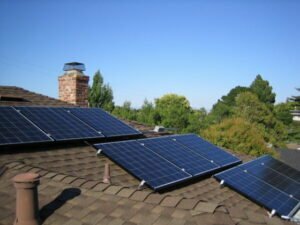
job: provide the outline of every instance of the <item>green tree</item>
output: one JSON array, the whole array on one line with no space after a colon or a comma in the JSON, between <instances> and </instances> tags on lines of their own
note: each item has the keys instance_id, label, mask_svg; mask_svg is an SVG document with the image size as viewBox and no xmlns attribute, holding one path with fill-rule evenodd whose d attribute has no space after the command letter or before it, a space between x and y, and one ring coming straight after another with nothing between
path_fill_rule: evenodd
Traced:
<instances>
[{"instance_id":1,"label":"green tree","mask_svg":"<svg viewBox=\"0 0 300 225\"><path fill-rule=\"evenodd\" d=\"M231 89L227 95L222 96L220 100L214 105L210 113L206 119L206 122L209 126L209 124L213 124L218 123L225 118L230 118L228 117L232 116L232 109L234 105L235 107L235 99L238 94L251 90L247 87L237 86L235 88Z\"/></svg>"},{"instance_id":2,"label":"green tree","mask_svg":"<svg viewBox=\"0 0 300 225\"><path fill-rule=\"evenodd\" d=\"M271 110L267 105L260 101L256 95L250 92L246 92L239 94L236 98L236 105L234 109L234 114L236 117L240 117L252 123L255 123L261 127L265 131L264 138L265 136L265 141L274 144L275 146L279 146L283 145L283 141L287 138L287 133L285 127L281 121L277 120L275 116Z\"/></svg>"},{"instance_id":3,"label":"green tree","mask_svg":"<svg viewBox=\"0 0 300 225\"><path fill-rule=\"evenodd\" d=\"M300 107L300 96L293 96L289 98L289 102L292 102L293 104L293 106L298 107ZM296 88L296 90L300 92L300 88Z\"/></svg>"},{"instance_id":4,"label":"green tree","mask_svg":"<svg viewBox=\"0 0 300 225\"><path fill-rule=\"evenodd\" d=\"M202 136L218 146L238 152L242 152L251 155L255 156L259 156L265 154L270 154L274 155L276 153L271 149L266 147L266 144L264 140L264 136L263 132L260 127L255 124L248 121L242 118L229 118L222 121L221 123L210 126L210 127L202 132L201 133Z\"/></svg>"},{"instance_id":5,"label":"green tree","mask_svg":"<svg viewBox=\"0 0 300 225\"><path fill-rule=\"evenodd\" d=\"M194 109L189 113L188 119L188 123L187 127L183 129L183 133L200 133L200 132L203 128L204 130L205 124L204 122L207 115L207 111L203 108L202 108L198 110Z\"/></svg>"},{"instance_id":6,"label":"green tree","mask_svg":"<svg viewBox=\"0 0 300 225\"><path fill-rule=\"evenodd\" d=\"M186 126L187 128L189 118L189 114L191 111L190 103L189 102L184 96L180 96L175 94L166 94L160 98L155 100L156 109L158 114L159 114L159 122L164 126L170 128L176 128L180 133Z\"/></svg>"},{"instance_id":7,"label":"green tree","mask_svg":"<svg viewBox=\"0 0 300 225\"><path fill-rule=\"evenodd\" d=\"M263 80L262 76L261 75L257 75L255 79L250 86L250 90L257 95L260 101L267 104L270 106L274 104L275 102L275 100L276 94L272 92L272 87L267 80Z\"/></svg>"},{"instance_id":8,"label":"green tree","mask_svg":"<svg viewBox=\"0 0 300 225\"><path fill-rule=\"evenodd\" d=\"M89 96L88 98L90 107L98 107L111 112L112 111L114 107L113 96L113 92L109 84L104 84L104 80L99 70L95 73L95 74L93 78L93 83L91 88L89 88Z\"/></svg>"},{"instance_id":9,"label":"green tree","mask_svg":"<svg viewBox=\"0 0 300 225\"><path fill-rule=\"evenodd\" d=\"M116 106L113 111L113 114L116 115L116 116L126 120L137 121L137 110L132 108L131 106L131 102L129 101L125 101L122 106Z\"/></svg>"},{"instance_id":10,"label":"green tree","mask_svg":"<svg viewBox=\"0 0 300 225\"><path fill-rule=\"evenodd\" d=\"M139 122L150 125L155 125L158 119L158 114L156 111L154 106L152 102L150 102L146 99L145 99L143 104L141 108L138 112L137 118L138 122Z\"/></svg>"},{"instance_id":11,"label":"green tree","mask_svg":"<svg viewBox=\"0 0 300 225\"><path fill-rule=\"evenodd\" d=\"M291 102L287 102L285 103L281 103L274 106L274 111L277 119L281 121L283 123L288 126L289 125L293 122L293 119L291 114L291 110L293 110L293 104Z\"/></svg>"}]
</instances>

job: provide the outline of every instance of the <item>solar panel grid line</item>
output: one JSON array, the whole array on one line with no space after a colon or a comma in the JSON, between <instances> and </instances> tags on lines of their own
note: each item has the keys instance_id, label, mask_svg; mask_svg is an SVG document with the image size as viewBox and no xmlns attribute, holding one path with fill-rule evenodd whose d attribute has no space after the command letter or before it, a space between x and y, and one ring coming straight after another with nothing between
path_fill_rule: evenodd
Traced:
<instances>
[{"instance_id":1,"label":"solar panel grid line","mask_svg":"<svg viewBox=\"0 0 300 225\"><path fill-rule=\"evenodd\" d=\"M135 176L140 180L144 180L149 186L155 190L157 190L175 183L183 181L191 177L191 175L181 170L161 157L158 156L144 147L140 143L135 140L131 140L127 141L123 141L110 143L97 144L93 145L98 149L101 149L101 152L117 163L125 169Z\"/></svg>"},{"instance_id":2,"label":"solar panel grid line","mask_svg":"<svg viewBox=\"0 0 300 225\"><path fill-rule=\"evenodd\" d=\"M97 138L105 137L104 136L91 129L91 128L84 124L76 118L69 115L63 108L59 107L54 108L46 107L16 107L22 114L51 136L55 141L68 140L75 140Z\"/></svg>"},{"instance_id":3,"label":"solar panel grid line","mask_svg":"<svg viewBox=\"0 0 300 225\"><path fill-rule=\"evenodd\" d=\"M254 175L250 173L248 173L246 169L242 169L243 166L244 168L244 166L249 164L253 162L251 161L244 163L241 165L231 168L219 173L214 175L214 177L222 176L222 174L225 174L231 171L238 169L249 174L257 179L259 179L259 178L258 178ZM264 180L262 180L260 179L261 181L270 186L274 186L268 183ZM289 195L278 188L274 187L274 188L283 193ZM264 156L260 156L262 157L256 158L259 159L263 157L266 157Z\"/></svg>"},{"instance_id":4,"label":"solar panel grid line","mask_svg":"<svg viewBox=\"0 0 300 225\"><path fill-rule=\"evenodd\" d=\"M17 109L13 107L12 107L17 113L18 111L19 116L20 115L25 119L36 128L43 133L49 138L53 141L55 140L48 134L38 126L25 116Z\"/></svg>"},{"instance_id":5,"label":"solar panel grid line","mask_svg":"<svg viewBox=\"0 0 300 225\"><path fill-rule=\"evenodd\" d=\"M83 121L90 126L107 137L111 137L136 135L140 135L142 133L131 127L122 121L111 115L103 110L99 108L68 108L67 110L71 112L71 113L82 121Z\"/></svg>"},{"instance_id":6,"label":"solar panel grid line","mask_svg":"<svg viewBox=\"0 0 300 225\"><path fill-rule=\"evenodd\" d=\"M112 114L110 114L104 110L102 110L106 115L111 117L115 119L117 121L126 126L127 126L135 131L139 134L143 134L141 132L133 127L128 126L126 123L121 120L120 120L115 116Z\"/></svg>"},{"instance_id":7,"label":"solar panel grid line","mask_svg":"<svg viewBox=\"0 0 300 225\"><path fill-rule=\"evenodd\" d=\"M274 159L271 157L267 155L260 157L260 161L263 161L264 165L269 168L291 179L300 184L300 172L293 168L279 161ZM276 164L276 169L275 167Z\"/></svg>"},{"instance_id":8,"label":"solar panel grid line","mask_svg":"<svg viewBox=\"0 0 300 225\"><path fill-rule=\"evenodd\" d=\"M38 143L42 143L49 142L54 141L37 127L30 121L25 117L20 114L17 110L10 106L0 106L0 146L11 145L27 144Z\"/></svg>"},{"instance_id":9,"label":"solar panel grid line","mask_svg":"<svg viewBox=\"0 0 300 225\"><path fill-rule=\"evenodd\" d=\"M191 151L183 146L180 145L167 136L163 138L153 139L141 139L137 141L144 144L147 148L155 153L159 154L160 156L176 165L183 170L194 176L197 176L207 174L210 172L219 168L219 166L195 154Z\"/></svg>"},{"instance_id":10,"label":"solar panel grid line","mask_svg":"<svg viewBox=\"0 0 300 225\"><path fill-rule=\"evenodd\" d=\"M255 160L250 162L246 165L241 165L240 168L246 170L253 175L260 179L281 190L287 194L292 196L296 199L300 200L300 184L298 183L294 180L289 177L282 174L277 171L272 169L272 168L265 166L265 165L263 160L267 157L262 157L257 160Z\"/></svg>"},{"instance_id":11,"label":"solar panel grid line","mask_svg":"<svg viewBox=\"0 0 300 225\"><path fill-rule=\"evenodd\" d=\"M270 210L274 210L282 216L291 217L293 210L296 210L299 201L271 185L243 170L237 167L232 168L232 169L215 175L216 178L220 180L224 180L224 184L243 193L245 195L253 200L258 202L263 205Z\"/></svg>"},{"instance_id":12,"label":"solar panel grid line","mask_svg":"<svg viewBox=\"0 0 300 225\"><path fill-rule=\"evenodd\" d=\"M208 160L212 161L218 165L222 167L226 167L232 165L237 164L241 162L241 160L239 159L234 155L225 151L222 149L212 144L196 135L192 134L185 134L183 135L174 135L174 139L191 150L192 151Z\"/></svg>"},{"instance_id":13,"label":"solar panel grid line","mask_svg":"<svg viewBox=\"0 0 300 225\"><path fill-rule=\"evenodd\" d=\"M93 130L98 133L101 134L102 134L102 132L97 130L93 127L91 126L87 123L79 118L72 114L70 110L67 110L67 108L63 108L69 115L75 119L80 121L80 122L84 124L92 130Z\"/></svg>"}]
</instances>

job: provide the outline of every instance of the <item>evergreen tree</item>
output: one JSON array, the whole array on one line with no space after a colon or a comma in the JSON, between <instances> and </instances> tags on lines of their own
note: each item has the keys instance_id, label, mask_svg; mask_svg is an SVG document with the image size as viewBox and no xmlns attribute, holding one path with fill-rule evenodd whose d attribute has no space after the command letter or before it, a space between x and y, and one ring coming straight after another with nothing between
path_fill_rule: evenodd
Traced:
<instances>
[{"instance_id":1,"label":"evergreen tree","mask_svg":"<svg viewBox=\"0 0 300 225\"><path fill-rule=\"evenodd\" d=\"M102 108L110 112L112 111L114 107L113 96L113 92L109 84L104 84L104 80L99 70L94 74L92 87L89 90L89 99L88 97L90 107L97 107Z\"/></svg>"},{"instance_id":2,"label":"evergreen tree","mask_svg":"<svg viewBox=\"0 0 300 225\"><path fill-rule=\"evenodd\" d=\"M261 75L257 75L255 79L250 86L250 90L257 95L260 101L266 104L268 104L268 106L272 106L275 102L275 100L276 94L272 92L272 86L270 86L268 81L263 79Z\"/></svg>"}]
</instances>

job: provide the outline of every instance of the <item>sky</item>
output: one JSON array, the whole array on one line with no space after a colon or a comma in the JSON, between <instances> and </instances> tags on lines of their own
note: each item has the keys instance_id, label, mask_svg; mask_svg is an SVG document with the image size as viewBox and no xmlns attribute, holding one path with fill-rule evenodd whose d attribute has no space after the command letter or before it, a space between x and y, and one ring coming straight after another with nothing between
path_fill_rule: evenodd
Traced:
<instances>
[{"instance_id":1,"label":"sky","mask_svg":"<svg viewBox=\"0 0 300 225\"><path fill-rule=\"evenodd\" d=\"M84 63L86 67L85 73L90 76L90 85L95 72L99 69L104 77L104 81L112 87L116 104L121 106L125 100L130 101L133 107L141 107L145 98L151 101L169 93L183 95L189 100L192 107L210 109L215 102L236 86L249 86L258 73L269 82L275 92L277 102L283 102L290 96L300 94L294 89L300 85L300 1L295 0L267 1L253 0L249 1L227 0L228 1L174 0L153 1L133 0L122 1L114 0L101 1L83 0L72 1L62 0L0 0L0 85L18 86L42 94L58 98L58 76L63 75L63 63L75 61Z\"/></svg>"}]
</instances>

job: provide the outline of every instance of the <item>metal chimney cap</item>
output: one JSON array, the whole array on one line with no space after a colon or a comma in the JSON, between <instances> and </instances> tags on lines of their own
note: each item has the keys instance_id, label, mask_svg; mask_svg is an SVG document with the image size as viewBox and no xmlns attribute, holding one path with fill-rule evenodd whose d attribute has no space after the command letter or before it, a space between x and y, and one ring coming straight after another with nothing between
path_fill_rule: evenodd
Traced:
<instances>
[{"instance_id":1,"label":"metal chimney cap","mask_svg":"<svg viewBox=\"0 0 300 225\"><path fill-rule=\"evenodd\" d=\"M80 71L85 71L85 65L83 63L75 62L68 62L70 63L65 63L63 69L65 71L76 70L82 72Z\"/></svg>"}]
</instances>

